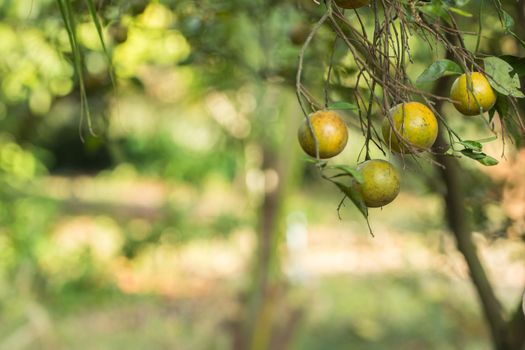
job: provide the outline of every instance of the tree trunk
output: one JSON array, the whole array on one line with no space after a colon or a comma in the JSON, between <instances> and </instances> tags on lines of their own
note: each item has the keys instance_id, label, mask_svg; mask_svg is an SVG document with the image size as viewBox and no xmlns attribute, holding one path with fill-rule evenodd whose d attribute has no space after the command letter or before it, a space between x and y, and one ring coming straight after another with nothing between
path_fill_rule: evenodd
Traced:
<instances>
[{"instance_id":1,"label":"tree trunk","mask_svg":"<svg viewBox=\"0 0 525 350\"><path fill-rule=\"evenodd\" d=\"M437 167L446 189L444 196L447 223L455 238L457 247L463 256L468 267L470 278L476 291L486 320L490 329L494 350L521 350L525 341L525 320L519 307L512 320L506 322L503 315L503 310L479 258L476 246L472 238L472 234L464 204L464 199L463 185L461 179L461 169L457 159L443 154L444 150L448 148L442 132L440 132L434 146L435 153L435 160L445 167ZM441 79L435 87L434 93L438 95L446 95L449 84L449 79ZM441 102L436 107L437 111L441 109Z\"/></svg>"},{"instance_id":2,"label":"tree trunk","mask_svg":"<svg viewBox=\"0 0 525 350\"><path fill-rule=\"evenodd\" d=\"M472 239L472 235L466 215L464 204L464 195L461 182L460 169L457 159L441 154L437 154L435 158L444 168L439 167L442 180L446 188L446 192L444 198L446 213L446 221L455 238L457 247L463 256L468 267L470 278L476 289L482 308L485 318L488 322L495 348L499 350L507 349L504 345L504 324L501 306L488 279L477 253L477 249ZM436 148L445 146L445 142L441 133L436 144Z\"/></svg>"},{"instance_id":3,"label":"tree trunk","mask_svg":"<svg viewBox=\"0 0 525 350\"><path fill-rule=\"evenodd\" d=\"M276 188L266 187L260 207L257 237L256 256L254 260L252 283L243 302L244 310L235 323L234 338L234 350L283 350L287 349L297 325L302 317L302 310L292 309L286 304L286 289L285 282L281 269L281 261L280 250L284 235L284 222L285 204L288 193L294 184L294 179L298 168L297 155L297 148L290 147L289 140L294 139L299 118L289 117L298 115L297 108L292 98L281 92L269 91L277 87L268 86L263 88L265 97L261 101L261 105L270 107L263 107L259 114L263 116L260 121L265 123L270 113L279 113L286 116L284 135L277 146L268 141L272 137L264 133L257 138L263 150L263 162L261 170L265 171L273 171L277 173L278 182ZM280 106L276 111L275 106Z\"/></svg>"}]
</instances>

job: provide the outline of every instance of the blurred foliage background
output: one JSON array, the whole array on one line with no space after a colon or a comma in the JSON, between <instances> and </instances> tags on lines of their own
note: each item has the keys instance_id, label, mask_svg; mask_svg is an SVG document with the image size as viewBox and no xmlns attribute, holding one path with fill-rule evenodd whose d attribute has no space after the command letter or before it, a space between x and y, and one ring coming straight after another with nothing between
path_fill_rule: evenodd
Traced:
<instances>
[{"instance_id":1,"label":"blurred foliage background","mask_svg":"<svg viewBox=\"0 0 525 350\"><path fill-rule=\"evenodd\" d=\"M343 207L340 220L335 212L341 195L319 179L295 142L295 131L302 118L293 90L300 41L323 10L311 0L283 1L241 0L219 1L95 1L109 58L103 48L85 1L71 1L77 21L76 27L94 135L89 132L81 103L79 82L63 18L55 0L4 0L0 4L0 349L10 349L393 349L491 349L489 336L463 261L443 221L443 187L431 164L395 160L403 173L402 193L392 205L370 213L375 239L354 207ZM488 169L463 159L467 208L482 258L505 309L513 309L522 292L525 275L525 153L509 141L499 165ZM333 34L329 28L322 28L305 58L305 82L321 96ZM493 54L524 54L514 38L505 34L493 12L484 13L481 50ZM349 100L356 69L349 54L342 46L335 51L333 100ZM479 139L493 135L481 118L465 119L448 105L449 122L464 138ZM443 53L412 39L413 63L407 69L413 78ZM364 139L351 113L344 118L351 127L349 145L336 162L356 165ZM499 158L503 147L500 139L488 145L487 152ZM458 18L462 27L477 28L472 18ZM475 46L476 37L468 35L466 45ZM371 9L361 9L365 19L372 14Z\"/></svg>"}]
</instances>

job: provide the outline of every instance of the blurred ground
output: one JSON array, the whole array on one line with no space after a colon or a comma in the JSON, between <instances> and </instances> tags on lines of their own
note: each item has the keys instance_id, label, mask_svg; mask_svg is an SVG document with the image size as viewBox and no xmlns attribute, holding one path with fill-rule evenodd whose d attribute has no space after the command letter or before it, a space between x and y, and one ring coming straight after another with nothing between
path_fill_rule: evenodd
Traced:
<instances>
[{"instance_id":1,"label":"blurred ground","mask_svg":"<svg viewBox=\"0 0 525 350\"><path fill-rule=\"evenodd\" d=\"M85 268L93 269L100 288L82 290L82 283L48 299L37 301L25 296L9 307L8 318L0 318L0 349L174 349L181 350L228 349L230 340L228 324L238 309L238 294L247 283L247 270L252 258L255 234L248 225L238 224L227 236L177 241L169 234L170 226L163 228L156 239L144 244L131 257L120 254L129 237L142 241L152 234L156 221L165 221L172 211L165 209L177 207L194 220L200 217L207 218L206 227L213 227L213 219L225 215L238 215L238 208L245 204L234 191L226 191L220 181L216 181L199 194L179 184L165 183L135 176L122 180L122 171L118 172L120 181L107 174L96 177L50 177L43 179L40 194L61 202L66 213L55 223L52 232L54 249L43 257L43 265L52 277L49 283L62 284L75 277L67 273L86 274ZM299 328L293 349L489 349L487 333L462 258L454 249L453 241L440 227L441 210L438 198L433 196L420 197L406 192L401 194L395 205L373 212L371 222L376 237L369 236L365 223L351 209L343 210L343 220L338 219L333 203L324 201L321 192L315 201L306 201L301 193L292 198L287 223L287 240L284 269L290 280L290 300L305 309L305 317ZM525 253L524 245L512 240L490 242L478 234L476 238L491 276L497 276L498 293L510 307L516 302L525 279L525 267L521 260ZM89 264L82 260L85 250L90 252ZM192 222L185 226L198 229L198 223ZM220 196L221 206L215 202Z\"/></svg>"}]
</instances>

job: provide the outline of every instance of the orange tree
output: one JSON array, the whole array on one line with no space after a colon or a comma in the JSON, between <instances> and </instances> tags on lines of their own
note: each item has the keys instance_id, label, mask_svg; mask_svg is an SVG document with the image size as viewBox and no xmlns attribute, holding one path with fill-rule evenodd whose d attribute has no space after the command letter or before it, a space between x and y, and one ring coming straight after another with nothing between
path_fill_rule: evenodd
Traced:
<instances>
[{"instance_id":1,"label":"orange tree","mask_svg":"<svg viewBox=\"0 0 525 350\"><path fill-rule=\"evenodd\" d=\"M296 78L296 93L316 149L314 162L324 179L336 185L343 193L342 204L348 197L367 219L369 207L377 207L368 198L392 181L390 177L381 175L379 171L364 170L362 165L355 169L342 165L331 164L320 152L328 136L315 132L314 117L310 118L310 113L322 110L350 110L355 114L364 137L362 157L369 163L371 144L385 154L393 153L405 163L411 159L431 162L440 170L447 192L445 196L448 223L456 238L458 248L464 256L489 326L495 349L521 349L525 342L523 313L520 306L512 315L505 315L477 255L463 203L463 194L457 159L468 157L486 166L498 165L498 160L483 151L483 143L499 139L504 143L508 135L519 146L525 129L518 99L524 97L518 73L523 69L523 61L520 57L492 55L481 50L483 35L483 17L495 16L507 35L513 37L521 47L523 42L513 30L514 22L500 1L472 4L456 1L419 1L415 0L397 1L382 0L362 1L325 0L321 5L323 11L302 46ZM329 54L323 95L312 91L303 83L304 56L316 34L324 25L332 29L334 38L331 58ZM330 89L337 84L331 74L339 63L333 59L333 52L338 44L348 49L356 71L351 93L335 103L331 101ZM486 126L495 136L482 140L467 140L449 125L441 107L448 102L467 118L475 117L486 120ZM416 40L430 49L443 52L442 58L430 63L415 82L406 74L413 60L410 45ZM478 25L476 32L467 33L458 17L471 18L476 10ZM375 128L375 119L382 119L382 133ZM452 85L442 77L459 75ZM469 46L465 37L470 34L477 40ZM425 83L435 82L434 89L423 89ZM374 177L378 180L371 187L366 177Z\"/></svg>"},{"instance_id":2,"label":"orange tree","mask_svg":"<svg viewBox=\"0 0 525 350\"><path fill-rule=\"evenodd\" d=\"M435 155L440 154L456 157L467 156L487 166L496 165L499 161L483 152L483 140L464 140L453 128L449 127L439 108L442 102L451 103L458 111L467 116L482 116L488 111L488 123L496 138L495 116L502 126L501 135L509 128L519 143L521 133L525 130L516 99L524 96L520 89L520 81L514 67L502 58L480 54L481 28L475 50L469 50L465 44L462 32L454 16L472 16L453 4L442 1L423 2L411 1L374 2L364 15L355 9L365 7L369 2L353 1L327 1L325 12L316 24L302 47L296 79L297 96L304 115L308 115L307 107L312 110L348 109L356 111L364 137L364 159L370 159L370 144L373 144L385 154L390 151L399 155L423 159L434 162ZM335 36L334 47L338 42L348 48L358 71L350 100L332 104L329 97L333 60L329 63L323 103L316 101L314 96L301 81L304 54L315 34L324 23L333 28ZM446 58L434 62L420 75L415 83L408 78L407 69L412 60L409 41L416 37L432 50L443 48L446 52ZM452 85L449 93L420 89L420 84L435 81L444 76L461 74ZM367 217L367 211L358 191L353 191L351 186L335 182ZM510 26L511 19L498 2L495 7L506 30L512 33ZM438 119L442 134L446 135L446 149L432 149L438 134ZM383 116L382 136L376 129L372 121L374 114ZM317 166L321 171L332 168L317 154ZM355 22L350 22L344 12L345 7L354 9ZM314 143L316 147L327 142L322 137L314 137ZM360 182L350 170L347 174L356 186ZM309 116L306 121L310 129L310 135L314 135ZM373 31L366 29L372 17Z\"/></svg>"}]
</instances>

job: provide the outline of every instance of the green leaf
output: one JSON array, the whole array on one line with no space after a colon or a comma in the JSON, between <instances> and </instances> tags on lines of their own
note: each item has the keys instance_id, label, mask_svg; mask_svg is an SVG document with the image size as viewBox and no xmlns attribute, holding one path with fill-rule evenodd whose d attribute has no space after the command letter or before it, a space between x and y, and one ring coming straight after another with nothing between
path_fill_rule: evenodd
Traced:
<instances>
[{"instance_id":1,"label":"green leaf","mask_svg":"<svg viewBox=\"0 0 525 350\"><path fill-rule=\"evenodd\" d=\"M498 164L498 160L482 152L478 152L474 151L471 149L464 149L460 151L463 155L464 155L479 162L480 163L486 166L491 166L496 165Z\"/></svg>"},{"instance_id":2,"label":"green leaf","mask_svg":"<svg viewBox=\"0 0 525 350\"><path fill-rule=\"evenodd\" d=\"M434 81L445 75L461 74L464 72L459 65L452 61L447 59L444 59L433 62L429 67L425 69L422 73L417 79L416 83L419 85L423 83L426 83Z\"/></svg>"},{"instance_id":3,"label":"green leaf","mask_svg":"<svg viewBox=\"0 0 525 350\"><path fill-rule=\"evenodd\" d=\"M329 105L328 108L330 110L356 110L359 108L354 104L342 101L339 102L335 102L335 103Z\"/></svg>"},{"instance_id":4,"label":"green leaf","mask_svg":"<svg viewBox=\"0 0 525 350\"><path fill-rule=\"evenodd\" d=\"M487 155L483 158L477 161L486 166L493 166L498 164L500 162L494 158L490 156Z\"/></svg>"},{"instance_id":5,"label":"green leaf","mask_svg":"<svg viewBox=\"0 0 525 350\"><path fill-rule=\"evenodd\" d=\"M332 166L327 167L329 168L338 169L344 171L344 173L348 175L354 179L360 184L364 183L364 179L361 173L355 169L349 166L345 165L334 165Z\"/></svg>"},{"instance_id":6,"label":"green leaf","mask_svg":"<svg viewBox=\"0 0 525 350\"><path fill-rule=\"evenodd\" d=\"M498 114L500 121L503 123L505 132L512 137L513 140L518 147L522 144L522 134L520 131L521 129L513 117L511 107L510 109L509 97L505 96L498 96L498 98L494 109L495 109Z\"/></svg>"},{"instance_id":7,"label":"green leaf","mask_svg":"<svg viewBox=\"0 0 525 350\"><path fill-rule=\"evenodd\" d=\"M519 76L517 74L511 75L513 68L511 65L502 59L497 57L492 56L484 58L485 67L485 71L492 87L501 94L508 96L519 97L525 97L525 96L521 91Z\"/></svg>"},{"instance_id":8,"label":"green leaf","mask_svg":"<svg viewBox=\"0 0 525 350\"><path fill-rule=\"evenodd\" d=\"M489 113L489 123L492 122L492 121L494 117L496 111L501 119L503 120L507 119L510 119L511 117L509 113L509 108L508 97L500 94L498 92L495 107L490 110Z\"/></svg>"},{"instance_id":9,"label":"green leaf","mask_svg":"<svg viewBox=\"0 0 525 350\"><path fill-rule=\"evenodd\" d=\"M488 113L489 115L489 123L491 123L494 117L496 110L496 108L491 108L493 109L490 109Z\"/></svg>"},{"instance_id":10,"label":"green leaf","mask_svg":"<svg viewBox=\"0 0 525 350\"><path fill-rule=\"evenodd\" d=\"M420 7L419 10L423 13L432 17L435 19L440 18L444 20L448 23L450 24L450 17L448 12L447 11L448 7L443 1L439 0L431 0L430 2L425 5Z\"/></svg>"},{"instance_id":11,"label":"green leaf","mask_svg":"<svg viewBox=\"0 0 525 350\"><path fill-rule=\"evenodd\" d=\"M327 165L328 164L327 161L320 161L314 158L305 158L304 160L309 163L311 163L319 166L323 168L325 168Z\"/></svg>"},{"instance_id":12,"label":"green leaf","mask_svg":"<svg viewBox=\"0 0 525 350\"><path fill-rule=\"evenodd\" d=\"M355 184L352 186L348 186L342 183L336 181L332 181L354 204L359 210L366 219L368 218L368 209L364 201L360 192Z\"/></svg>"},{"instance_id":13,"label":"green leaf","mask_svg":"<svg viewBox=\"0 0 525 350\"><path fill-rule=\"evenodd\" d=\"M462 154L470 158L475 160L479 160L485 157L487 155L482 152L477 152L470 149L464 149L460 151Z\"/></svg>"},{"instance_id":14,"label":"green leaf","mask_svg":"<svg viewBox=\"0 0 525 350\"><path fill-rule=\"evenodd\" d=\"M510 107L508 99L508 97L500 95L499 95L496 102L495 109L498 113L501 119L502 118L511 118L510 111Z\"/></svg>"},{"instance_id":15,"label":"green leaf","mask_svg":"<svg viewBox=\"0 0 525 350\"><path fill-rule=\"evenodd\" d=\"M476 140L476 142L481 143L481 144L491 142L495 140L497 140L497 136L490 136L492 137L488 137L483 139Z\"/></svg>"},{"instance_id":16,"label":"green leaf","mask_svg":"<svg viewBox=\"0 0 525 350\"><path fill-rule=\"evenodd\" d=\"M511 15L502 9L500 4L500 6L498 9L500 20L504 29L506 34L513 36L521 45L525 47L525 41L522 40L522 38L512 31L513 28L515 24L514 20Z\"/></svg>"},{"instance_id":17,"label":"green leaf","mask_svg":"<svg viewBox=\"0 0 525 350\"><path fill-rule=\"evenodd\" d=\"M449 7L449 9L450 11L455 13L461 16L470 18L470 17L474 16L471 13L467 12L455 7Z\"/></svg>"},{"instance_id":18,"label":"green leaf","mask_svg":"<svg viewBox=\"0 0 525 350\"><path fill-rule=\"evenodd\" d=\"M482 145L480 142L468 140L463 140L465 141L459 141L459 143L465 147L467 149L469 149L475 151L482 151Z\"/></svg>"},{"instance_id":19,"label":"green leaf","mask_svg":"<svg viewBox=\"0 0 525 350\"><path fill-rule=\"evenodd\" d=\"M512 28L513 28L515 23L513 18L506 11L502 10L501 9L502 23L506 33L512 33Z\"/></svg>"},{"instance_id":20,"label":"green leaf","mask_svg":"<svg viewBox=\"0 0 525 350\"><path fill-rule=\"evenodd\" d=\"M525 76L525 57L520 57L509 55L503 55L498 57L502 59L512 66L513 70L512 73L518 74L520 77Z\"/></svg>"}]
</instances>

